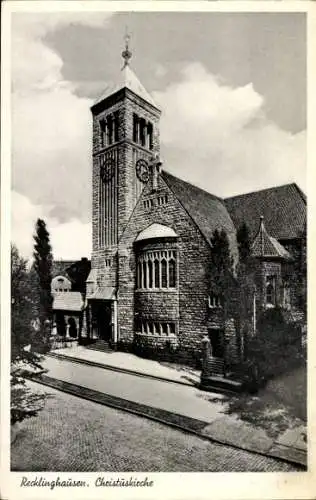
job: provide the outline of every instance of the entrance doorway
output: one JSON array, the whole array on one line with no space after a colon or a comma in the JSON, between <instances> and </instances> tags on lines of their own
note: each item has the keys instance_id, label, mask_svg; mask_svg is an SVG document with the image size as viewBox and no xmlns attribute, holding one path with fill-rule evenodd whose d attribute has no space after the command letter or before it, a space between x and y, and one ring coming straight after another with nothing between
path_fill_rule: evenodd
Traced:
<instances>
[{"instance_id":1,"label":"entrance doorway","mask_svg":"<svg viewBox=\"0 0 316 500\"><path fill-rule=\"evenodd\" d=\"M93 337L96 337L107 342L112 341L112 320L111 301L93 301L92 308L92 325Z\"/></svg>"},{"instance_id":2,"label":"entrance doorway","mask_svg":"<svg viewBox=\"0 0 316 500\"><path fill-rule=\"evenodd\" d=\"M211 352L213 357L217 357L222 358L224 357L224 334L223 330L217 329L209 329L208 332L211 344Z\"/></svg>"}]
</instances>

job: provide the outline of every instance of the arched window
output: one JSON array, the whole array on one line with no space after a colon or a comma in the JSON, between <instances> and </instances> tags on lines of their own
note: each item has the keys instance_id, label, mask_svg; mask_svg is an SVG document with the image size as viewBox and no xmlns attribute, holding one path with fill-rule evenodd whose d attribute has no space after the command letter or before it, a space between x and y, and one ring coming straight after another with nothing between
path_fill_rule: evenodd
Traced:
<instances>
[{"instance_id":1,"label":"arched window","mask_svg":"<svg viewBox=\"0 0 316 500\"><path fill-rule=\"evenodd\" d=\"M100 122L101 140L101 147L105 147L106 145L106 124L105 120L101 120Z\"/></svg>"},{"instance_id":2,"label":"arched window","mask_svg":"<svg viewBox=\"0 0 316 500\"><path fill-rule=\"evenodd\" d=\"M114 141L117 142L118 142L119 138L119 114L117 110L114 114Z\"/></svg>"},{"instance_id":3,"label":"arched window","mask_svg":"<svg viewBox=\"0 0 316 500\"><path fill-rule=\"evenodd\" d=\"M153 288L153 264L151 260L149 260L148 263L148 288Z\"/></svg>"},{"instance_id":4,"label":"arched window","mask_svg":"<svg viewBox=\"0 0 316 500\"><path fill-rule=\"evenodd\" d=\"M143 289L174 289L177 285L177 269L176 250L160 250L158 251L149 251L138 256L136 268L136 287Z\"/></svg>"},{"instance_id":5,"label":"arched window","mask_svg":"<svg viewBox=\"0 0 316 500\"><path fill-rule=\"evenodd\" d=\"M162 323L161 328L162 326L162 334L164 335L168 335L168 324L166 323Z\"/></svg>"},{"instance_id":6,"label":"arched window","mask_svg":"<svg viewBox=\"0 0 316 500\"><path fill-rule=\"evenodd\" d=\"M267 278L266 287L266 302L267 306L275 306L276 304L276 298L275 283L276 281L274 276L271 276Z\"/></svg>"},{"instance_id":7,"label":"arched window","mask_svg":"<svg viewBox=\"0 0 316 500\"><path fill-rule=\"evenodd\" d=\"M169 330L170 334L175 334L175 324L173 323L169 323Z\"/></svg>"},{"instance_id":8,"label":"arched window","mask_svg":"<svg viewBox=\"0 0 316 500\"><path fill-rule=\"evenodd\" d=\"M153 125L149 122L148 121L147 126L148 142L148 146L151 151L153 148Z\"/></svg>"},{"instance_id":9,"label":"arched window","mask_svg":"<svg viewBox=\"0 0 316 500\"><path fill-rule=\"evenodd\" d=\"M159 261L160 260L156 259L154 261L154 284L155 288L159 288L160 286L160 270Z\"/></svg>"},{"instance_id":10,"label":"arched window","mask_svg":"<svg viewBox=\"0 0 316 500\"><path fill-rule=\"evenodd\" d=\"M110 145L112 144L113 140L113 118L110 114L107 119L107 144Z\"/></svg>"},{"instance_id":11,"label":"arched window","mask_svg":"<svg viewBox=\"0 0 316 500\"><path fill-rule=\"evenodd\" d=\"M142 286L142 271L141 273L142 269L141 268L142 266L140 262L138 262L137 267L137 288L141 288Z\"/></svg>"},{"instance_id":12,"label":"arched window","mask_svg":"<svg viewBox=\"0 0 316 500\"><path fill-rule=\"evenodd\" d=\"M174 288L176 285L176 264L174 259L173 258L169 260L169 288Z\"/></svg>"},{"instance_id":13,"label":"arched window","mask_svg":"<svg viewBox=\"0 0 316 500\"><path fill-rule=\"evenodd\" d=\"M135 113L133 116L133 141L137 143L138 142L139 132L139 118Z\"/></svg>"},{"instance_id":14,"label":"arched window","mask_svg":"<svg viewBox=\"0 0 316 500\"><path fill-rule=\"evenodd\" d=\"M147 264L144 260L143 262L143 277L142 288L147 288Z\"/></svg>"},{"instance_id":15,"label":"arched window","mask_svg":"<svg viewBox=\"0 0 316 500\"><path fill-rule=\"evenodd\" d=\"M167 288L167 263L166 259L162 259L161 262L161 287L163 288Z\"/></svg>"}]
</instances>

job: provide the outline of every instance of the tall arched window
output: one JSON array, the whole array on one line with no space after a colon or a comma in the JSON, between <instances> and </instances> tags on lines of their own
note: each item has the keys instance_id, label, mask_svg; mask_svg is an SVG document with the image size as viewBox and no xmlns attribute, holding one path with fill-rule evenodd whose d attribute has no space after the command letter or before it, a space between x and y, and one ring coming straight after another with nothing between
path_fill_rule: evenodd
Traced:
<instances>
[{"instance_id":1,"label":"tall arched window","mask_svg":"<svg viewBox=\"0 0 316 500\"><path fill-rule=\"evenodd\" d=\"M269 276L271 277L267 277L266 286L266 302L267 306L275 306L276 304L276 290L275 288L276 284L276 280L274 276Z\"/></svg>"},{"instance_id":2,"label":"tall arched window","mask_svg":"<svg viewBox=\"0 0 316 500\"><path fill-rule=\"evenodd\" d=\"M167 288L167 261L164 259L162 259L161 264L161 287L163 288Z\"/></svg>"},{"instance_id":3,"label":"tall arched window","mask_svg":"<svg viewBox=\"0 0 316 500\"><path fill-rule=\"evenodd\" d=\"M100 122L101 140L101 147L105 147L106 145L106 123L104 119L103 118Z\"/></svg>"},{"instance_id":4,"label":"tall arched window","mask_svg":"<svg viewBox=\"0 0 316 500\"><path fill-rule=\"evenodd\" d=\"M146 261L143 261L143 273L142 288L147 288L147 265Z\"/></svg>"},{"instance_id":5,"label":"tall arched window","mask_svg":"<svg viewBox=\"0 0 316 500\"><path fill-rule=\"evenodd\" d=\"M160 250L158 251L149 251L139 255L136 270L137 275L136 278L136 284L137 288L146 289L172 289L176 288L177 278L177 269L176 250Z\"/></svg>"},{"instance_id":6,"label":"tall arched window","mask_svg":"<svg viewBox=\"0 0 316 500\"><path fill-rule=\"evenodd\" d=\"M137 143L138 142L139 132L139 118L134 112L133 119L133 141Z\"/></svg>"},{"instance_id":7,"label":"tall arched window","mask_svg":"<svg viewBox=\"0 0 316 500\"><path fill-rule=\"evenodd\" d=\"M140 143L144 148L146 145L146 123L144 119L142 117L139 122L139 135Z\"/></svg>"},{"instance_id":8,"label":"tall arched window","mask_svg":"<svg viewBox=\"0 0 316 500\"><path fill-rule=\"evenodd\" d=\"M151 260L148 260L148 288L153 288L153 264Z\"/></svg>"},{"instance_id":9,"label":"tall arched window","mask_svg":"<svg viewBox=\"0 0 316 500\"><path fill-rule=\"evenodd\" d=\"M169 286L170 288L174 288L176 285L176 264L174 259L173 258L169 260Z\"/></svg>"},{"instance_id":10,"label":"tall arched window","mask_svg":"<svg viewBox=\"0 0 316 500\"><path fill-rule=\"evenodd\" d=\"M107 144L110 145L112 144L113 140L113 118L110 114L107 119Z\"/></svg>"},{"instance_id":11,"label":"tall arched window","mask_svg":"<svg viewBox=\"0 0 316 500\"><path fill-rule=\"evenodd\" d=\"M119 138L119 114L117 110L114 114L114 141L117 142L118 142Z\"/></svg>"},{"instance_id":12,"label":"tall arched window","mask_svg":"<svg viewBox=\"0 0 316 500\"><path fill-rule=\"evenodd\" d=\"M142 275L141 268L142 265L139 261L137 264L137 288L142 288L142 284L141 279Z\"/></svg>"},{"instance_id":13,"label":"tall arched window","mask_svg":"<svg viewBox=\"0 0 316 500\"><path fill-rule=\"evenodd\" d=\"M156 259L154 261L154 284L155 288L159 288L160 286L160 270L159 261L160 260Z\"/></svg>"}]
</instances>

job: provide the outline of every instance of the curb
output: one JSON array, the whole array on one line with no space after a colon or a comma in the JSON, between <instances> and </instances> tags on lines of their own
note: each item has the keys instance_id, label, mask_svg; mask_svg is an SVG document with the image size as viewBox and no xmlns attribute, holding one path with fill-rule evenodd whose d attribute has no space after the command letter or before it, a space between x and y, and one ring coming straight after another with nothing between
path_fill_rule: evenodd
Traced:
<instances>
[{"instance_id":1,"label":"curb","mask_svg":"<svg viewBox=\"0 0 316 500\"><path fill-rule=\"evenodd\" d=\"M144 373L114 366L88 360L72 356L68 356L63 354L53 353L47 353L46 356L55 358L75 363L82 364L95 367L104 369L126 374L134 375L139 377L152 379L170 383L178 384L190 387L199 387L199 382L192 383L178 380L171 379L167 378Z\"/></svg>"},{"instance_id":2,"label":"curb","mask_svg":"<svg viewBox=\"0 0 316 500\"><path fill-rule=\"evenodd\" d=\"M307 465L305 461L299 461L293 458L289 459L276 452L269 452L265 453L260 451L238 445L203 434L202 430L210 423L196 419L153 407L117 397L74 384L66 382L44 375L31 375L25 377L30 380L58 390L99 404L117 409L143 417L182 431L192 434L198 437L220 445L228 446L237 449L258 455L279 460L286 463L294 464L302 470L307 470Z\"/></svg>"}]
</instances>

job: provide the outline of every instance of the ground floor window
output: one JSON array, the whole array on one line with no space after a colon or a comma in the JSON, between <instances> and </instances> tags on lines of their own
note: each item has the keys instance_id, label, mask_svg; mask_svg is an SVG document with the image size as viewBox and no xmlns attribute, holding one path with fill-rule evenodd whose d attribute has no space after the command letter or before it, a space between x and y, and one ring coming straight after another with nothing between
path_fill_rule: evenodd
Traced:
<instances>
[{"instance_id":1,"label":"ground floor window","mask_svg":"<svg viewBox=\"0 0 316 500\"><path fill-rule=\"evenodd\" d=\"M283 307L287 309L290 309L291 307L291 289L290 284L288 279L285 279L283 285Z\"/></svg>"},{"instance_id":2,"label":"ground floor window","mask_svg":"<svg viewBox=\"0 0 316 500\"><path fill-rule=\"evenodd\" d=\"M136 332L146 335L157 335L168 336L176 333L176 326L175 322L171 321L162 322L160 321L145 320L135 321L135 328Z\"/></svg>"},{"instance_id":3,"label":"ground floor window","mask_svg":"<svg viewBox=\"0 0 316 500\"><path fill-rule=\"evenodd\" d=\"M209 308L221 308L223 303L223 300L221 295L213 293L211 293L208 298L208 304Z\"/></svg>"}]
</instances>

